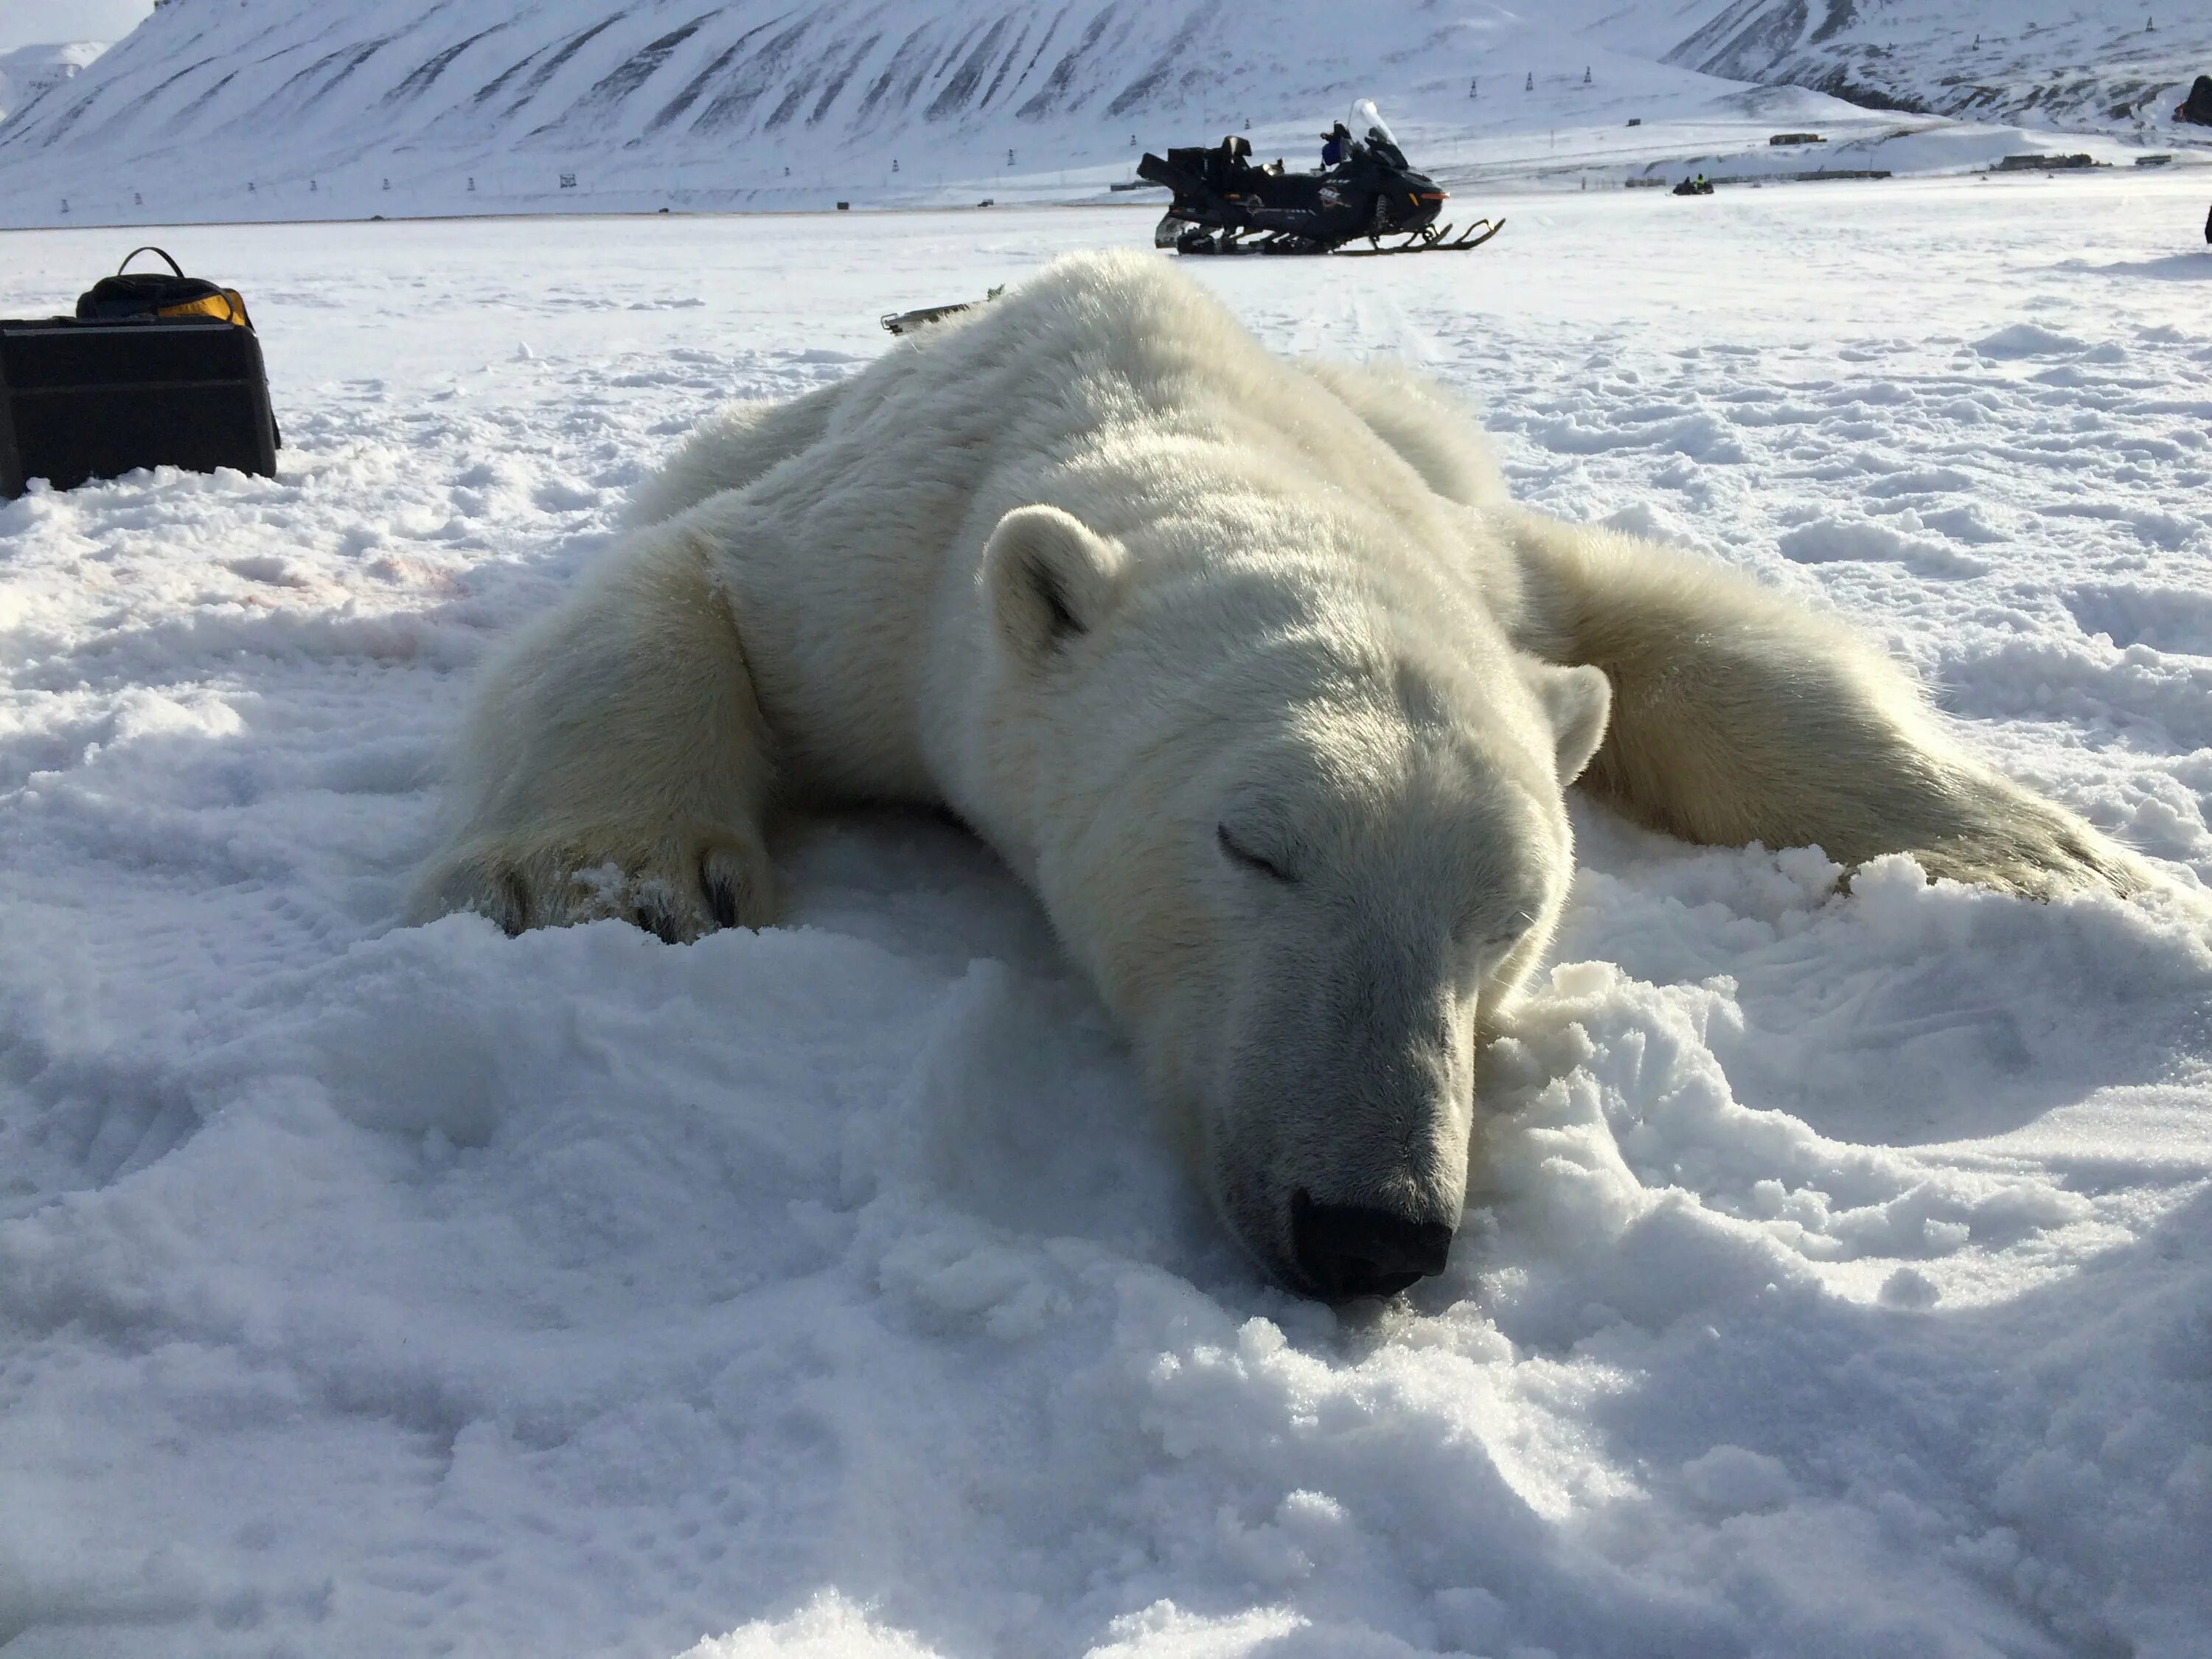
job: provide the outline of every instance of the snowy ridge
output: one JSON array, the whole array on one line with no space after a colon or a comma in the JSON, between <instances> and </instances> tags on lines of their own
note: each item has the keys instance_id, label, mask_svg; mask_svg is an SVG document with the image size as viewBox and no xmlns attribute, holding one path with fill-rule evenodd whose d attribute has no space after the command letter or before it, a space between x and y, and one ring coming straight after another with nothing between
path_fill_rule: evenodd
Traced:
<instances>
[{"instance_id":1,"label":"snowy ridge","mask_svg":"<svg viewBox=\"0 0 2212 1659\"><path fill-rule=\"evenodd\" d=\"M2081 0L2061 11L1974 0L1737 0L1668 52L1668 61L1730 78L1801 85L1872 106L2084 131L2153 133L2185 144L2212 144L2212 131L2173 128L2167 117L2197 74L2212 72L2212 15L2200 5L2160 6L2154 0Z\"/></svg>"}]
</instances>

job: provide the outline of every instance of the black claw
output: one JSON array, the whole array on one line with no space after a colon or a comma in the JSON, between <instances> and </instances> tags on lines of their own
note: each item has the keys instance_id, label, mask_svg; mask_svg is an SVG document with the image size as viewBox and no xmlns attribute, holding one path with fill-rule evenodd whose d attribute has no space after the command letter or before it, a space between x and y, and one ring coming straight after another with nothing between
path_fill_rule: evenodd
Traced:
<instances>
[{"instance_id":1,"label":"black claw","mask_svg":"<svg viewBox=\"0 0 2212 1659\"><path fill-rule=\"evenodd\" d=\"M510 871L501 874L499 884L503 903L497 919L503 930L509 938L516 937L527 929L529 911L527 891L520 876Z\"/></svg>"},{"instance_id":2,"label":"black claw","mask_svg":"<svg viewBox=\"0 0 2212 1659\"><path fill-rule=\"evenodd\" d=\"M737 925L738 913L736 895L730 883L725 878L718 877L708 879L704 885L708 908L717 925L725 929Z\"/></svg>"},{"instance_id":3,"label":"black claw","mask_svg":"<svg viewBox=\"0 0 2212 1659\"><path fill-rule=\"evenodd\" d=\"M640 905L634 917L635 924L651 933L665 944L673 945L683 941L673 914L667 908L658 903Z\"/></svg>"}]
</instances>

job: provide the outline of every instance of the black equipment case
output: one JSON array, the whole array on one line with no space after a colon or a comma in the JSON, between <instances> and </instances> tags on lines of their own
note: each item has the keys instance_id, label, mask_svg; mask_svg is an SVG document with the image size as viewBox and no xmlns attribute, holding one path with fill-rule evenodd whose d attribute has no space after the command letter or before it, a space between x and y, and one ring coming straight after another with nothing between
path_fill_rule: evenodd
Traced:
<instances>
[{"instance_id":1,"label":"black equipment case","mask_svg":"<svg viewBox=\"0 0 2212 1659\"><path fill-rule=\"evenodd\" d=\"M204 472L222 466L273 477L278 440L259 343L235 294L180 276L179 279L110 277L80 301L78 318L0 321L0 499L21 495L32 478L45 477L58 489L163 464ZM116 286L147 284L143 304L130 308L109 296Z\"/></svg>"}]
</instances>

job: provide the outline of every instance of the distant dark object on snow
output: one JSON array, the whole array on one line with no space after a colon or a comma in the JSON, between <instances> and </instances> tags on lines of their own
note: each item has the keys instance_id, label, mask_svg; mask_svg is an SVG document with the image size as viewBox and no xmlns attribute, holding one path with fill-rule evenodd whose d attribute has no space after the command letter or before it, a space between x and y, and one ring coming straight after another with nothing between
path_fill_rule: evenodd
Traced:
<instances>
[{"instance_id":1,"label":"distant dark object on snow","mask_svg":"<svg viewBox=\"0 0 2212 1659\"><path fill-rule=\"evenodd\" d=\"M992 208L994 204L994 198L981 198L978 204L979 208Z\"/></svg>"},{"instance_id":2,"label":"distant dark object on snow","mask_svg":"<svg viewBox=\"0 0 2212 1659\"><path fill-rule=\"evenodd\" d=\"M1714 193L1714 184L1701 174L1693 178L1686 179L1675 185L1670 193L1676 197L1710 196Z\"/></svg>"},{"instance_id":3,"label":"distant dark object on snow","mask_svg":"<svg viewBox=\"0 0 2212 1659\"><path fill-rule=\"evenodd\" d=\"M2212 126L2212 75L2201 75L2197 77L2187 98L2173 111L2173 119L2181 122Z\"/></svg>"},{"instance_id":4,"label":"distant dark object on snow","mask_svg":"<svg viewBox=\"0 0 2212 1659\"><path fill-rule=\"evenodd\" d=\"M972 308L973 302L960 302L948 305L919 308L902 313L885 314L879 319L882 326L895 336L905 335L932 322Z\"/></svg>"},{"instance_id":5,"label":"distant dark object on snow","mask_svg":"<svg viewBox=\"0 0 2212 1659\"><path fill-rule=\"evenodd\" d=\"M1631 118L1626 121L1626 125L1632 128L1640 126L1642 123L1642 118Z\"/></svg>"},{"instance_id":6,"label":"distant dark object on snow","mask_svg":"<svg viewBox=\"0 0 2212 1659\"><path fill-rule=\"evenodd\" d=\"M1827 143L1823 135L1808 132L1777 133L1770 137L1769 143L1771 146L1789 146Z\"/></svg>"},{"instance_id":7,"label":"distant dark object on snow","mask_svg":"<svg viewBox=\"0 0 2212 1659\"><path fill-rule=\"evenodd\" d=\"M883 328L896 336L904 335L939 319L973 309L978 301L967 301L915 309L902 313L886 314L879 319ZM1005 291L1003 283L988 290L983 304L997 298Z\"/></svg>"},{"instance_id":8,"label":"distant dark object on snow","mask_svg":"<svg viewBox=\"0 0 2212 1659\"><path fill-rule=\"evenodd\" d=\"M1999 173L2088 169L2096 165L2092 156L2083 152L2068 155L2014 155L2002 157L1992 170Z\"/></svg>"},{"instance_id":9,"label":"distant dark object on snow","mask_svg":"<svg viewBox=\"0 0 2212 1659\"><path fill-rule=\"evenodd\" d=\"M2154 153L2138 156L2133 161L2136 167L2155 167L2171 165L2174 159L2172 153Z\"/></svg>"},{"instance_id":10,"label":"distant dark object on snow","mask_svg":"<svg viewBox=\"0 0 2212 1659\"><path fill-rule=\"evenodd\" d=\"M1413 168L1370 99L1354 104L1353 118L1365 131L1360 138L1340 120L1325 137L1323 170L1315 174L1253 164L1249 142L1232 132L1217 146L1184 146L1141 156L1137 173L1174 191L1167 211L1154 231L1154 246L1185 255L1370 255L1469 251L1492 238L1504 222L1480 218L1455 238L1452 225L1437 223L1448 195L1430 176ZM1348 246L1364 239L1365 249Z\"/></svg>"},{"instance_id":11,"label":"distant dark object on snow","mask_svg":"<svg viewBox=\"0 0 2212 1659\"><path fill-rule=\"evenodd\" d=\"M850 202L842 200L836 203L836 210L849 210Z\"/></svg>"}]
</instances>

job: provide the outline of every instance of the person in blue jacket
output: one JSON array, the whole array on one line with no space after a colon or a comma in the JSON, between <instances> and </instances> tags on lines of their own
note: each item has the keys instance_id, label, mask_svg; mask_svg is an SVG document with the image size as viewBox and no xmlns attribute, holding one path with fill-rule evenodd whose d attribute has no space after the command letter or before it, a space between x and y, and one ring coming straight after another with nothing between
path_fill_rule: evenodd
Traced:
<instances>
[{"instance_id":1,"label":"person in blue jacket","mask_svg":"<svg viewBox=\"0 0 2212 1659\"><path fill-rule=\"evenodd\" d=\"M1322 167L1325 170L1340 165L1346 157L1352 136L1340 119L1335 123L1330 131L1323 135L1324 142L1322 155Z\"/></svg>"}]
</instances>

